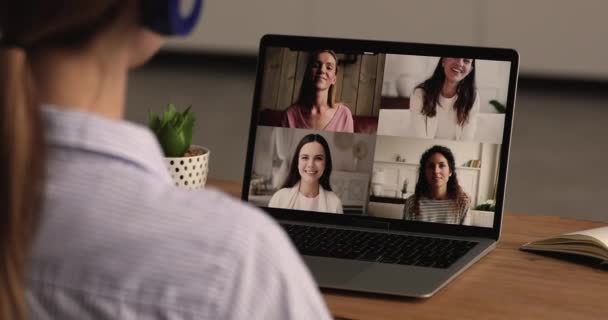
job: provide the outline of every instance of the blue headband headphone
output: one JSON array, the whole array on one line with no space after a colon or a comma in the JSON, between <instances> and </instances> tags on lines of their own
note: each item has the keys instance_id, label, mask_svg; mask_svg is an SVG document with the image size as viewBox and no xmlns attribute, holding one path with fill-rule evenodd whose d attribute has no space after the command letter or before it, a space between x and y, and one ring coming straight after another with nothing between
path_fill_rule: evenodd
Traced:
<instances>
[{"instance_id":1,"label":"blue headband headphone","mask_svg":"<svg viewBox=\"0 0 608 320\"><path fill-rule=\"evenodd\" d=\"M143 21L145 26L158 33L169 36L173 35L180 36L186 35L193 30L200 16L203 0L193 0L194 4L189 15L185 16L180 16L180 6L181 0L144 0L141 2L143 13Z\"/></svg>"},{"instance_id":2,"label":"blue headband headphone","mask_svg":"<svg viewBox=\"0 0 608 320\"><path fill-rule=\"evenodd\" d=\"M148 28L158 33L169 36L184 36L191 32L199 19L202 9L203 0L195 0L191 10L189 14L185 16L180 15L180 4L182 0L142 0L141 5L143 20L143 24ZM15 47L26 48L26 46L19 42L11 39L4 38L0 32L0 47Z\"/></svg>"}]
</instances>

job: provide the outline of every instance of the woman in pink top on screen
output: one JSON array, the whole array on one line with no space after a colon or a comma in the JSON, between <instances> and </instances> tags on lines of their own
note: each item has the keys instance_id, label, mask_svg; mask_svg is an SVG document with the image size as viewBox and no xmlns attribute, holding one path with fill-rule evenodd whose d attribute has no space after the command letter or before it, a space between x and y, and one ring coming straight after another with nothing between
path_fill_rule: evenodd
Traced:
<instances>
[{"instance_id":1,"label":"woman in pink top on screen","mask_svg":"<svg viewBox=\"0 0 608 320\"><path fill-rule=\"evenodd\" d=\"M336 77L338 70L338 60L335 53L330 50L320 50L312 53L305 73L297 102L289 107L286 111L284 116L282 125L286 127L345 132L354 132L353 118L349 108L344 104L335 102L336 84Z\"/></svg>"}]
</instances>

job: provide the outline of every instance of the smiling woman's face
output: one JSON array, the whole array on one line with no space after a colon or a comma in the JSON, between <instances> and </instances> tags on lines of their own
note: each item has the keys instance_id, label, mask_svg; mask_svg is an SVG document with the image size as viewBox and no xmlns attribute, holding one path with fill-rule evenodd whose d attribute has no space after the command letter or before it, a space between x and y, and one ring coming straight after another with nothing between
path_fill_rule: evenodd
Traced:
<instances>
[{"instance_id":1,"label":"smiling woman's face","mask_svg":"<svg viewBox=\"0 0 608 320\"><path fill-rule=\"evenodd\" d=\"M434 188L438 188L446 186L452 174L449 166L448 161L441 153L435 153L428 159L425 165L425 177L427 181L428 185Z\"/></svg>"},{"instance_id":2,"label":"smiling woman's face","mask_svg":"<svg viewBox=\"0 0 608 320\"><path fill-rule=\"evenodd\" d=\"M468 76L473 69L473 59L465 58L457 58L447 57L442 59L442 65L446 78L447 79L454 82L459 82Z\"/></svg>"},{"instance_id":3,"label":"smiling woman's face","mask_svg":"<svg viewBox=\"0 0 608 320\"><path fill-rule=\"evenodd\" d=\"M326 163L326 156L323 147L319 142L313 141L303 145L298 156L298 170L302 181L310 183L313 182L317 183L324 172Z\"/></svg>"},{"instance_id":4,"label":"smiling woman's face","mask_svg":"<svg viewBox=\"0 0 608 320\"><path fill-rule=\"evenodd\" d=\"M313 81L317 89L327 89L336 82L336 59L330 53L326 52L322 52L317 55L316 61L313 62L311 72Z\"/></svg>"}]
</instances>

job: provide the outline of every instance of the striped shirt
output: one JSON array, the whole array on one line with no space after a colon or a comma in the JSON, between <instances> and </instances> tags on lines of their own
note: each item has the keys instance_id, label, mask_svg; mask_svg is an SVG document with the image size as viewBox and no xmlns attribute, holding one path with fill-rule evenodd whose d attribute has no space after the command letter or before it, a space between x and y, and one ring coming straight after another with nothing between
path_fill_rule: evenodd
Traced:
<instances>
[{"instance_id":1,"label":"striped shirt","mask_svg":"<svg viewBox=\"0 0 608 320\"><path fill-rule=\"evenodd\" d=\"M126 122L107 119L87 113L61 110L45 105L43 112L49 153L47 161L48 173L43 201L42 220L34 245L32 263L29 271L27 295L31 319L329 319L330 315L311 276L286 235L274 221L262 212L214 190L188 192L173 186L157 141L148 129Z\"/></svg>"},{"instance_id":2,"label":"striped shirt","mask_svg":"<svg viewBox=\"0 0 608 320\"><path fill-rule=\"evenodd\" d=\"M439 223L450 224L469 224L470 215L468 213L468 205L460 209L460 210L455 207L453 200L437 200L422 198L419 201L419 214L413 213L415 204L414 197L410 196L406 201L404 208L404 219L408 220Z\"/></svg>"}]
</instances>

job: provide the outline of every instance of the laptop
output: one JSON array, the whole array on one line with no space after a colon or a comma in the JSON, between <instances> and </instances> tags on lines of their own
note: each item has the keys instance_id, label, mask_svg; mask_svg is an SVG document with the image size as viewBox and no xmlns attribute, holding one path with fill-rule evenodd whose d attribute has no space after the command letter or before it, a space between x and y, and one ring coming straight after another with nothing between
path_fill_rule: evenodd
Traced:
<instances>
[{"instance_id":1,"label":"laptop","mask_svg":"<svg viewBox=\"0 0 608 320\"><path fill-rule=\"evenodd\" d=\"M320 287L334 289L413 297L430 297L470 266L495 248L500 235L519 59L516 51L507 49L275 35L266 35L261 40L242 195L242 199L263 209L273 216L286 230Z\"/></svg>"}]
</instances>

